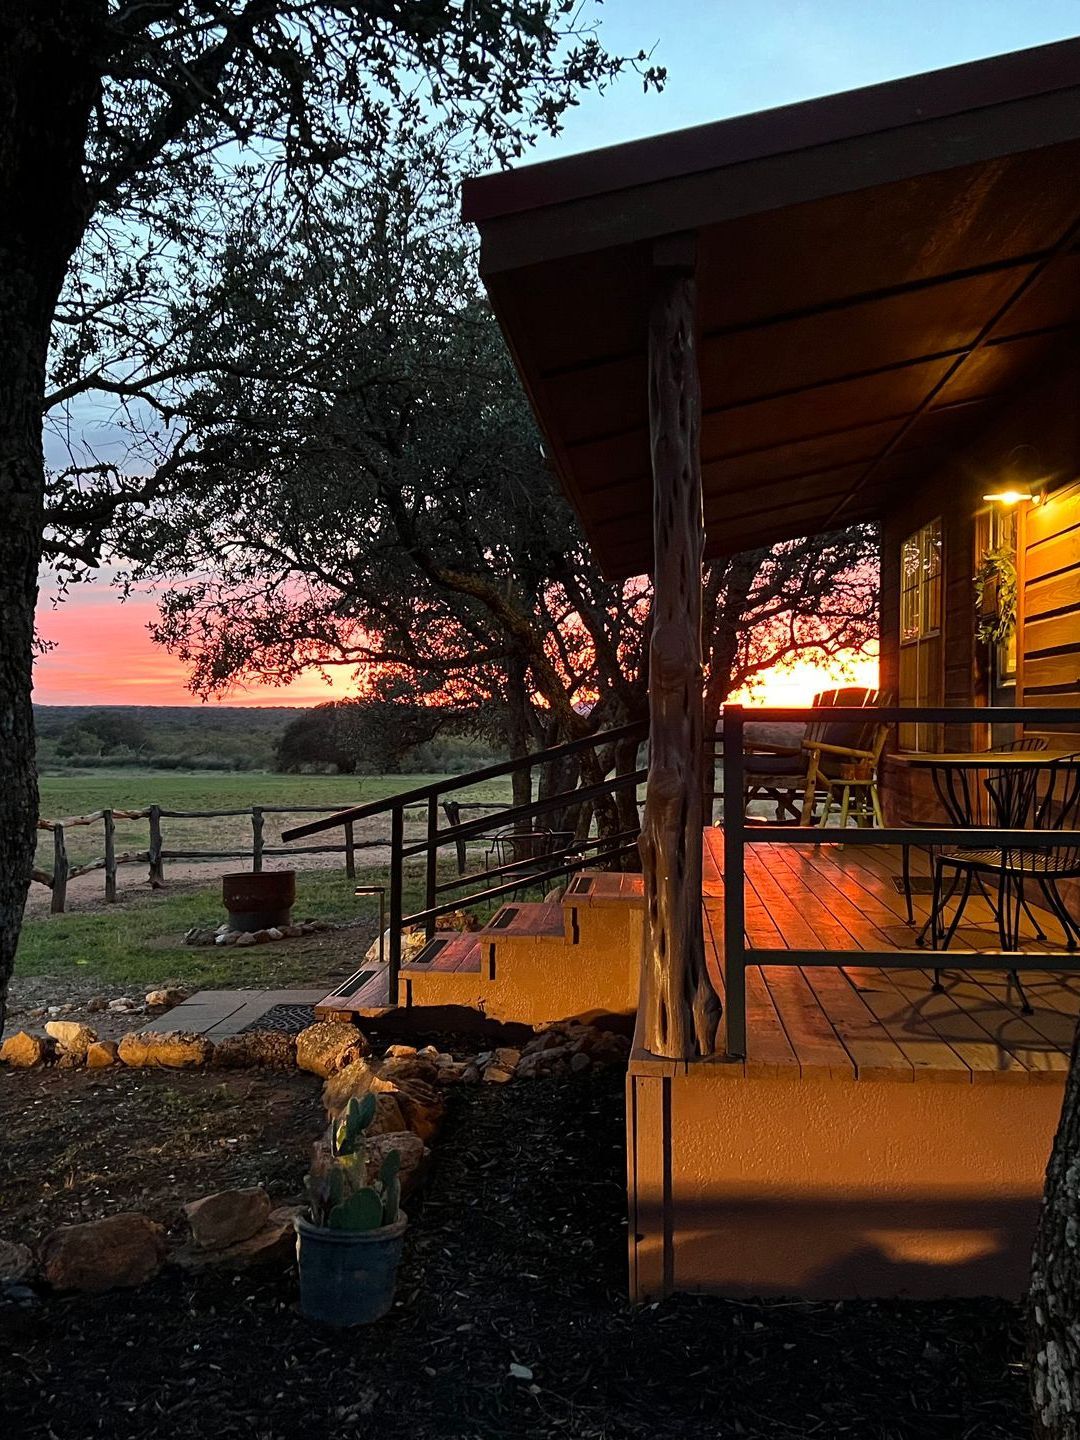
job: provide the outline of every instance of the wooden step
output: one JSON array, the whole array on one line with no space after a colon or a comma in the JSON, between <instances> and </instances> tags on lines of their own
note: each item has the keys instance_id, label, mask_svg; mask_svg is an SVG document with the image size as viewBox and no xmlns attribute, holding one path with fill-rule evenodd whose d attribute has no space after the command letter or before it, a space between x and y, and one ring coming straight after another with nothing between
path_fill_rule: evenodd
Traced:
<instances>
[{"instance_id":1,"label":"wooden step","mask_svg":"<svg viewBox=\"0 0 1080 1440\"><path fill-rule=\"evenodd\" d=\"M562 900L558 899L544 902L516 902L502 906L478 934L484 940L500 940L518 937L543 937L552 936L563 937L565 933Z\"/></svg>"},{"instance_id":2,"label":"wooden step","mask_svg":"<svg viewBox=\"0 0 1080 1440\"><path fill-rule=\"evenodd\" d=\"M444 932L433 937L411 961L401 966L400 974L404 975L462 971L480 971L480 946L477 932Z\"/></svg>"}]
</instances>

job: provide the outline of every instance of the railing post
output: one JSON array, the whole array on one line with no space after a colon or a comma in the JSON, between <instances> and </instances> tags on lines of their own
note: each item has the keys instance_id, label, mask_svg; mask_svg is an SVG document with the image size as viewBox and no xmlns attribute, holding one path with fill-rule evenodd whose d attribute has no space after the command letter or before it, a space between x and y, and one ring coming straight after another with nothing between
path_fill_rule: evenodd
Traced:
<instances>
[{"instance_id":1,"label":"railing post","mask_svg":"<svg viewBox=\"0 0 1080 1440\"><path fill-rule=\"evenodd\" d=\"M746 1055L745 948L744 723L743 706L730 704L724 707L723 732L724 922L724 948L726 1045L729 1056L742 1057Z\"/></svg>"},{"instance_id":2,"label":"railing post","mask_svg":"<svg viewBox=\"0 0 1080 1440\"><path fill-rule=\"evenodd\" d=\"M403 856L404 814L402 805L395 805L391 811L391 857L389 911L388 991L388 1003L393 1007L399 1003L399 975L401 956L401 928L403 912Z\"/></svg>"},{"instance_id":3,"label":"railing post","mask_svg":"<svg viewBox=\"0 0 1080 1440\"><path fill-rule=\"evenodd\" d=\"M65 842L64 826L58 822L53 825L54 861L51 904L50 908L52 914L59 914L64 912L66 900L66 887L68 878L69 866Z\"/></svg>"},{"instance_id":4,"label":"railing post","mask_svg":"<svg viewBox=\"0 0 1080 1440\"><path fill-rule=\"evenodd\" d=\"M117 870L115 850L115 821L112 809L105 809L102 813L104 832L104 849L105 899L107 903L115 903L117 899Z\"/></svg>"},{"instance_id":5,"label":"railing post","mask_svg":"<svg viewBox=\"0 0 1080 1440\"><path fill-rule=\"evenodd\" d=\"M428 798L427 813L427 842L425 876L425 897L424 910L431 910L436 904L437 868L438 853L436 839L439 826L438 794L433 794ZM427 915L425 923L425 937L430 940L435 934L435 916Z\"/></svg>"},{"instance_id":6,"label":"railing post","mask_svg":"<svg viewBox=\"0 0 1080 1440\"><path fill-rule=\"evenodd\" d=\"M251 811L253 834L252 873L261 873L263 866L263 845L264 817L262 807L253 804Z\"/></svg>"},{"instance_id":7,"label":"railing post","mask_svg":"<svg viewBox=\"0 0 1080 1440\"><path fill-rule=\"evenodd\" d=\"M344 830L345 834L345 861L346 875L348 879L354 880L356 876L354 823L350 821L345 824Z\"/></svg>"},{"instance_id":8,"label":"railing post","mask_svg":"<svg viewBox=\"0 0 1080 1440\"><path fill-rule=\"evenodd\" d=\"M149 810L149 882L152 888L160 888L164 883L162 852L163 846L161 823L161 808L157 805L150 805Z\"/></svg>"}]
</instances>

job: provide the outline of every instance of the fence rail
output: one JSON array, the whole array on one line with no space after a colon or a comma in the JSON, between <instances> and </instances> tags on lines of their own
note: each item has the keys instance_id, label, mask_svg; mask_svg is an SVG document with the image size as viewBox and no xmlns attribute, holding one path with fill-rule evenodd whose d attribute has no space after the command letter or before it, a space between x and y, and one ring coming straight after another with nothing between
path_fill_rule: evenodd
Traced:
<instances>
[{"instance_id":1,"label":"fence rail","mask_svg":"<svg viewBox=\"0 0 1080 1440\"><path fill-rule=\"evenodd\" d=\"M267 845L264 841L265 816L302 814L332 816L355 809L353 802L339 805L256 805L216 810L177 810L153 804L135 809L105 808L82 815L38 820L37 830L51 833L53 841L53 866L51 873L35 865L30 879L52 891L50 910L55 914L65 912L68 882L76 878L100 870L104 872L104 895L107 903L118 902L117 877L120 866L146 864L149 882L154 889L165 885L165 861L250 860L253 873L261 871L264 858L327 854L344 855L346 877L355 880L357 852L391 846L391 836L357 838L354 819L343 821L344 833L341 844L299 845ZM252 829L251 848L174 849L166 847L162 820L182 821L250 817ZM66 845L70 831L98 825L102 827L103 854L88 861L72 865ZM147 848L117 852L115 841L116 821L144 821L148 824ZM484 810L498 808L494 803L472 802L459 807L464 810ZM403 809L427 813L427 805L409 804Z\"/></svg>"}]
</instances>

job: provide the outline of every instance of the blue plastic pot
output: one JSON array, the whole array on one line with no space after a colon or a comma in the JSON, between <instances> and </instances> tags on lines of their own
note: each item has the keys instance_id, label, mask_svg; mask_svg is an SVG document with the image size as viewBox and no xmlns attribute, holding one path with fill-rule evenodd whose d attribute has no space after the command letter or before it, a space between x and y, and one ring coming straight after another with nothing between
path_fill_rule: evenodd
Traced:
<instances>
[{"instance_id":1,"label":"blue plastic pot","mask_svg":"<svg viewBox=\"0 0 1080 1440\"><path fill-rule=\"evenodd\" d=\"M402 1211L394 1224L365 1232L340 1231L318 1226L300 1216L295 1218L301 1311L307 1318L340 1327L369 1324L387 1314L393 1303L407 1217Z\"/></svg>"}]
</instances>

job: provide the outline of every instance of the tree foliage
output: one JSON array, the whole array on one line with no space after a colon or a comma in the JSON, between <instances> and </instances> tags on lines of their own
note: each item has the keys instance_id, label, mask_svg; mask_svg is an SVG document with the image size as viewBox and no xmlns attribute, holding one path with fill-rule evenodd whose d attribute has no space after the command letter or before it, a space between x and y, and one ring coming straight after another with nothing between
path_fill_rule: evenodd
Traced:
<instances>
[{"instance_id":1,"label":"tree foliage","mask_svg":"<svg viewBox=\"0 0 1080 1440\"><path fill-rule=\"evenodd\" d=\"M591 8L550 0L233 0L7 0L0 10L0 234L0 499L6 519L0 534L0 735L0 1013L1 1017L33 860L37 803L31 701L34 610L40 561L49 560L63 587L100 563L112 528L157 495L185 454L186 405L207 370L230 372L238 351L222 325L218 278L208 262L259 208L272 207L285 223L314 227L339 178L361 174L368 158L398 144L425 149L447 175L457 146L475 143L495 161L516 156L541 131L553 132L582 88L606 86L630 62L650 85L663 77L646 63L609 55L597 39ZM44 472L42 419L65 460ZM86 439L93 419L107 421L97 444Z\"/></svg>"}]
</instances>

